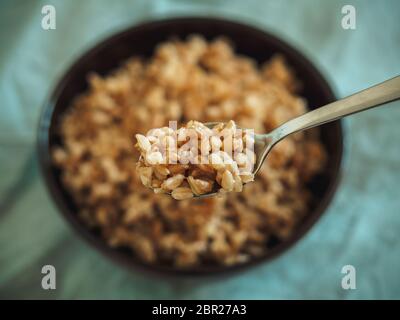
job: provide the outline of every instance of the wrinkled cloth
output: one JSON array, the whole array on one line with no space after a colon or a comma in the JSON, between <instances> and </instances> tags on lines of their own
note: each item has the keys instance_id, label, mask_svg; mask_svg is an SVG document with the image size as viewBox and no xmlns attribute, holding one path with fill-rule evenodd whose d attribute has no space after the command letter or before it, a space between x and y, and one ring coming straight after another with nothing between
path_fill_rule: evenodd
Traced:
<instances>
[{"instance_id":1,"label":"wrinkled cloth","mask_svg":"<svg viewBox=\"0 0 400 320\"><path fill-rule=\"evenodd\" d=\"M346 158L341 183L335 198L324 216L297 245L273 261L227 277L197 280L180 278L164 279L126 270L112 263L78 237L59 214L49 195L39 172L35 152L37 122L44 102L57 80L78 55L109 35L144 20L174 16L195 15L220 16L247 23L276 34L299 49L319 67L335 89L339 98L400 74L400 2L396 0L352 1L356 9L356 30L344 30L341 25L343 1L301 0L258 1L220 0L215 1L149 0L26 1L2 0L0 7L0 298L68 298L191 299L387 299L400 298L400 201L399 192L400 170L400 101L346 118ZM46 264L56 266L57 290L43 290L41 268ZM56 30L43 31L41 9L46 3L56 7ZM356 290L344 290L341 286L344 265L353 265L356 269Z\"/></svg>"}]
</instances>

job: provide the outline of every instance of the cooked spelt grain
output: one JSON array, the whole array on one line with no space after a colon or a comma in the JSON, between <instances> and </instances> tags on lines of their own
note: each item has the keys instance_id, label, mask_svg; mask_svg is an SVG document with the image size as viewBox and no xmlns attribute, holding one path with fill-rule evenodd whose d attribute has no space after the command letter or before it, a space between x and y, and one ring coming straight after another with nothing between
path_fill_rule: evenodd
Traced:
<instances>
[{"instance_id":1,"label":"cooked spelt grain","mask_svg":"<svg viewBox=\"0 0 400 320\"><path fill-rule=\"evenodd\" d=\"M175 189L174 189L171 194L174 199L177 200L183 200L188 199L193 197L193 194L191 189L186 187L180 187Z\"/></svg>"},{"instance_id":2,"label":"cooked spelt grain","mask_svg":"<svg viewBox=\"0 0 400 320\"><path fill-rule=\"evenodd\" d=\"M181 185L185 178L186 177L182 174L177 174L165 180L164 181L161 186L163 189L168 190L173 190L177 188Z\"/></svg>"}]
</instances>

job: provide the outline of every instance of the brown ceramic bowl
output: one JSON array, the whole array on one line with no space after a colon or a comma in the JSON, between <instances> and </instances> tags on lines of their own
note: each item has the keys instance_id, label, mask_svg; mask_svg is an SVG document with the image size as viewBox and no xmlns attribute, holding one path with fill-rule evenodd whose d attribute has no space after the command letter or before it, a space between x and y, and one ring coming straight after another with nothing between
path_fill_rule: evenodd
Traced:
<instances>
[{"instance_id":1,"label":"brown ceramic bowl","mask_svg":"<svg viewBox=\"0 0 400 320\"><path fill-rule=\"evenodd\" d=\"M228 37L233 43L237 52L249 56L261 63L277 53L283 54L304 86L301 95L307 99L312 109L333 101L335 97L329 85L313 64L294 48L270 34L252 27L235 22L212 18L187 17L148 22L134 26L108 38L95 46L78 59L62 77L47 102L40 120L38 140L38 149L40 164L46 184L60 211L79 234L105 255L131 269L139 267L146 270L172 274L189 275L204 275L225 273L229 271L242 270L259 263L268 261L285 251L305 235L327 208L337 188L341 167L343 148L343 133L340 120L320 127L322 141L329 155L328 164L325 171L314 179L309 188L318 200L290 238L283 242L273 241L268 244L269 250L264 256L252 260L245 264L233 266L201 266L184 270L166 266L148 265L140 261L128 249L111 249L97 232L86 227L78 218L76 205L60 180L60 170L53 166L50 156L50 149L61 142L56 130L61 116L76 96L87 89L86 75L93 71L103 75L118 67L125 60L133 55L150 56L157 44L174 36L183 37L195 33L200 34L209 39L222 35Z\"/></svg>"}]
</instances>

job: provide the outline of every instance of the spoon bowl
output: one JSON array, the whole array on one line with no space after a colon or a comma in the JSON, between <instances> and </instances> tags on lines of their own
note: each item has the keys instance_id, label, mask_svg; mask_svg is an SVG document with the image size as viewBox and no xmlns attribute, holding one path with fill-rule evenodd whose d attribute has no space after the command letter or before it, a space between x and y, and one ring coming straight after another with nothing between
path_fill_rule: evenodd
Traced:
<instances>
[{"instance_id":1,"label":"spoon bowl","mask_svg":"<svg viewBox=\"0 0 400 320\"><path fill-rule=\"evenodd\" d=\"M265 159L272 148L275 142L275 137L271 134L254 134L254 146L255 160L254 167L252 172L254 175L258 173ZM199 199L208 198L214 196L219 196L222 194L218 191L222 189L222 188L215 185L212 192L207 193L198 195L194 194L193 198ZM218 124L223 122L208 122L203 124L210 129L214 128ZM237 129L246 130L246 129L236 125ZM171 196L172 191L163 193ZM144 157L140 156L139 161L141 161ZM152 190L156 189L151 187Z\"/></svg>"}]
</instances>

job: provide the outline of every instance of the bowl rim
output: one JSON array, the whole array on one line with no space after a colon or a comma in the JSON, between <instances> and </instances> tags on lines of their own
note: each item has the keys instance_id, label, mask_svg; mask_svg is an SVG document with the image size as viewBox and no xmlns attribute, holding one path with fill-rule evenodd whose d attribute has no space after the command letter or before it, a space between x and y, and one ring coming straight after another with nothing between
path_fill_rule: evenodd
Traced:
<instances>
[{"instance_id":1,"label":"bowl rim","mask_svg":"<svg viewBox=\"0 0 400 320\"><path fill-rule=\"evenodd\" d=\"M142 29L160 27L164 25L178 22L183 23L187 22L218 23L231 27L239 28L256 33L268 38L280 47L284 47L295 55L297 60L319 81L325 95L332 101L336 98L332 88L316 66L295 47L278 37L265 30L244 22L211 16L181 16L141 21L113 34L109 35L92 45L72 61L57 80L55 85L46 99L39 119L37 135L36 151L38 155L39 165L47 189L58 210L71 226L73 230L104 256L132 271L139 270L158 276L218 276L231 274L258 266L262 263L269 262L296 245L308 232L326 211L334 196L341 180L344 157L344 129L341 121L337 119L338 131L338 156L334 168L335 176L330 182L324 195L315 207L287 240L281 242L261 256L252 258L247 262L230 266L223 265L207 266L197 266L193 268L180 268L172 266L154 265L146 263L135 257L110 247L106 243L102 238L94 234L65 204L63 193L67 191L59 189L52 171L53 169L50 150L50 128L53 118L53 113L60 95L65 85L80 66L92 56L112 42L132 32L136 32Z\"/></svg>"}]
</instances>

